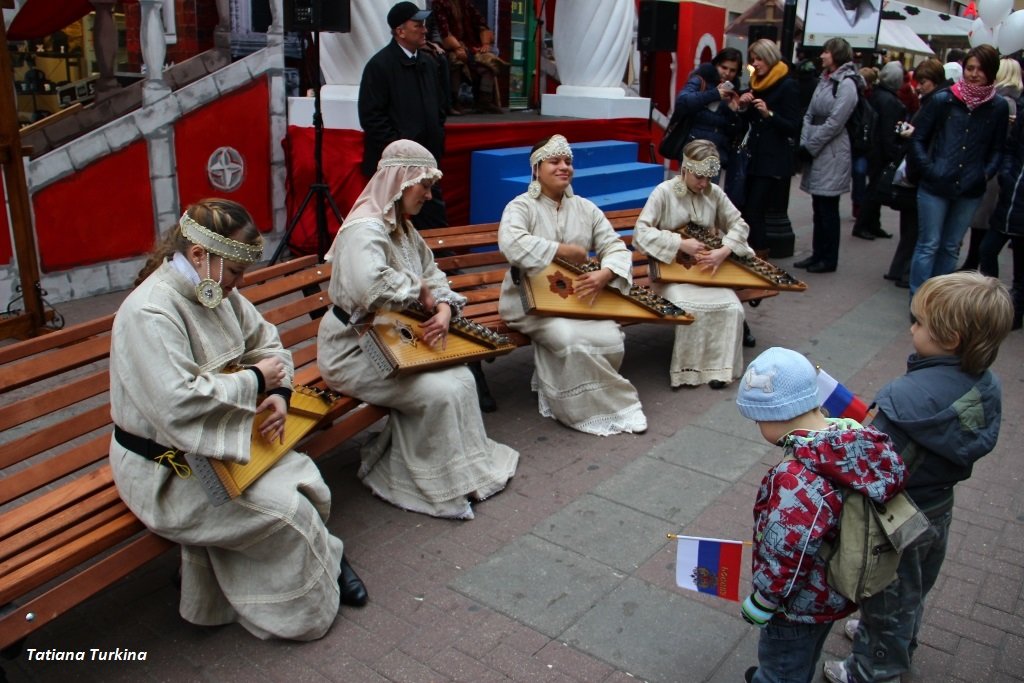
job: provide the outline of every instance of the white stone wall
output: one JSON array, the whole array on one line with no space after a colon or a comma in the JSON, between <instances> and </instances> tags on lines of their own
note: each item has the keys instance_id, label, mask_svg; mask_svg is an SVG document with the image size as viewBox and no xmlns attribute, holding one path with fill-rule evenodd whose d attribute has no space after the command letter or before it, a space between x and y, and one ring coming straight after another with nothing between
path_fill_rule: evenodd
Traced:
<instances>
[{"instance_id":1,"label":"white stone wall","mask_svg":"<svg viewBox=\"0 0 1024 683\"><path fill-rule=\"evenodd\" d=\"M271 130L268 153L271 158L273 231L267 235L268 255L280 240L287 222L285 199L286 166L280 140L285 137L287 126L282 47L278 45L260 50L162 98L27 163L26 174L30 195L137 141L145 140L149 150L150 176L154 210L154 236L178 219L180 213L174 152L173 126L179 119L219 98L260 78L269 78ZM41 285L50 304L126 289L131 286L145 258L137 257L41 274ZM16 263L0 266L0 307L6 308L19 282Z\"/></svg>"}]
</instances>

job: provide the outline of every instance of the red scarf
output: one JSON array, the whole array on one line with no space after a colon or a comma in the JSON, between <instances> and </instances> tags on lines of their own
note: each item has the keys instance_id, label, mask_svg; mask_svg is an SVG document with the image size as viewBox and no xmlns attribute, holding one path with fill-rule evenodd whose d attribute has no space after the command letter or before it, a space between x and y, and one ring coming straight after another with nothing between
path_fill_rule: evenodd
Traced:
<instances>
[{"instance_id":1,"label":"red scarf","mask_svg":"<svg viewBox=\"0 0 1024 683\"><path fill-rule=\"evenodd\" d=\"M972 111L982 104L992 99L995 95L995 88L994 84L986 85L974 85L962 80L951 87L951 92L967 106L968 110Z\"/></svg>"}]
</instances>

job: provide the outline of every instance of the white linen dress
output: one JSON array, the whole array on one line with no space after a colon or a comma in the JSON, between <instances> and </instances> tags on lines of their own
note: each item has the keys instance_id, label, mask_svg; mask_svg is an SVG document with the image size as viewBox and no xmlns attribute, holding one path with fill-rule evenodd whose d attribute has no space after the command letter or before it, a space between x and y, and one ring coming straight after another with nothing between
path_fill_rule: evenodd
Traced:
<instances>
[{"instance_id":1,"label":"white linen dress","mask_svg":"<svg viewBox=\"0 0 1024 683\"><path fill-rule=\"evenodd\" d=\"M741 303L733 289L678 283L653 283L652 287L658 293L694 316L693 324L676 326L670 370L670 386L699 385L715 380L729 383L743 373L742 343L744 314ZM745 257L755 255L746 242L749 228L721 188L709 183L704 193L692 193L680 175L658 185L648 199L636 223L634 246L650 257L664 263L674 262L683 237L676 231L692 222L704 227L717 229L722 236L723 245L728 246L736 256Z\"/></svg>"},{"instance_id":2,"label":"white linen dress","mask_svg":"<svg viewBox=\"0 0 1024 683\"><path fill-rule=\"evenodd\" d=\"M465 364L384 380L358 343L357 324L375 311L400 310L419 296L421 278L427 281L436 301L449 303L456 316L466 299L450 290L444 273L438 269L428 246L406 220L389 230L383 220L370 216L347 221L332 246L333 271L328 292L333 303L353 317L347 326L332 312L322 318L318 338L318 362L324 379L331 388L364 401L392 409L384 432L362 450L359 477L380 497L401 508L440 517L473 519L470 499L482 500L503 489L515 472L519 453L486 437L473 376Z\"/></svg>"},{"instance_id":3,"label":"white linen dress","mask_svg":"<svg viewBox=\"0 0 1024 683\"><path fill-rule=\"evenodd\" d=\"M126 449L112 439L110 461L116 485L124 502L152 532L182 545L180 614L187 621L204 626L238 622L257 637L311 640L324 636L338 613L340 593L337 582L344 545L325 526L331 503L330 491L312 460L291 450L238 498L215 508L197 478L180 478L173 470ZM167 261L128 296L116 315L111 338L110 387L112 416L116 425L133 434L187 452L230 461L248 462L259 380L253 372L221 373L228 364L250 365L275 354L286 362L289 386L292 372L291 354L282 347L276 328L265 321L251 303L234 290L212 311L197 302L194 285Z\"/></svg>"},{"instance_id":4,"label":"white linen dress","mask_svg":"<svg viewBox=\"0 0 1024 683\"><path fill-rule=\"evenodd\" d=\"M618 371L624 357L624 333L614 320L585 320L529 315L525 313L518 287L507 272L503 282L499 303L500 316L513 328L528 335L532 341L535 359L532 387L538 396L539 412L577 430L602 436L625 432L642 432L648 427L636 389ZM598 207L588 200L577 196L565 196L560 205L543 194L535 199L524 193L511 201L504 210L499 227L499 248L509 262L529 275L551 264L560 243L574 244L596 253L602 266L610 269L616 275L610 284L623 293L628 292L632 279L632 255Z\"/></svg>"}]
</instances>

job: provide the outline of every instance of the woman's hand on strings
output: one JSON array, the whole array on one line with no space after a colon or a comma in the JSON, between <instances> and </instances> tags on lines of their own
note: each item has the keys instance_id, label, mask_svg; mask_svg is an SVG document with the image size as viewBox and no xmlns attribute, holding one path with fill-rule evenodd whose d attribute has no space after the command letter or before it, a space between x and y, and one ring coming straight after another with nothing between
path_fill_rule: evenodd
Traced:
<instances>
[{"instance_id":1,"label":"woman's hand on strings","mask_svg":"<svg viewBox=\"0 0 1024 683\"><path fill-rule=\"evenodd\" d=\"M590 272L576 278L574 282L574 288L577 298L588 307L593 305L598 295L611 281L614 277L614 273L609 268L603 268L596 271Z\"/></svg>"},{"instance_id":2,"label":"woman's hand on strings","mask_svg":"<svg viewBox=\"0 0 1024 683\"><path fill-rule=\"evenodd\" d=\"M573 263L584 263L588 260L589 256L588 252L585 248L578 245L565 243L560 243L556 251L555 256Z\"/></svg>"},{"instance_id":3,"label":"woman's hand on strings","mask_svg":"<svg viewBox=\"0 0 1024 683\"><path fill-rule=\"evenodd\" d=\"M704 249L696 255L695 259L699 267L704 271L715 274L720 266L731 252L727 246L723 246L713 250Z\"/></svg>"},{"instance_id":4,"label":"woman's hand on strings","mask_svg":"<svg viewBox=\"0 0 1024 683\"><path fill-rule=\"evenodd\" d=\"M448 303L443 302L437 305L435 314L426 321L421 324L422 338L432 348L444 350L446 347L447 336L451 317L451 309Z\"/></svg>"},{"instance_id":5,"label":"woman's hand on strings","mask_svg":"<svg viewBox=\"0 0 1024 683\"><path fill-rule=\"evenodd\" d=\"M260 427L260 435L269 442L277 441L283 443L285 431L285 424L287 416L287 403L281 395L271 394L266 397L256 409L256 415L266 412L269 412Z\"/></svg>"}]
</instances>

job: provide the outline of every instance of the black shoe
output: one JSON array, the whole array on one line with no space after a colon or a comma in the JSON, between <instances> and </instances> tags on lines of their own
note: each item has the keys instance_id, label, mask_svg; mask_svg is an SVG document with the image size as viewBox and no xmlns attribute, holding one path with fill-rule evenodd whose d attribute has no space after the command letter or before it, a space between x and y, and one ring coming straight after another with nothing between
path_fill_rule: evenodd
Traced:
<instances>
[{"instance_id":1,"label":"black shoe","mask_svg":"<svg viewBox=\"0 0 1024 683\"><path fill-rule=\"evenodd\" d=\"M836 265L829 266L823 262L819 262L811 265L806 268L808 273L830 273L836 271Z\"/></svg>"},{"instance_id":2,"label":"black shoe","mask_svg":"<svg viewBox=\"0 0 1024 683\"><path fill-rule=\"evenodd\" d=\"M874 233L863 230L854 229L852 232L852 236L862 239L866 240L873 241L876 237Z\"/></svg>"},{"instance_id":3,"label":"black shoe","mask_svg":"<svg viewBox=\"0 0 1024 683\"><path fill-rule=\"evenodd\" d=\"M727 382L719 380L711 380L708 384L711 389L715 390L719 390L725 388L728 384Z\"/></svg>"},{"instance_id":4,"label":"black shoe","mask_svg":"<svg viewBox=\"0 0 1024 683\"><path fill-rule=\"evenodd\" d=\"M870 231L874 238L890 239L894 236L892 234L884 230L879 227L879 228Z\"/></svg>"},{"instance_id":5,"label":"black shoe","mask_svg":"<svg viewBox=\"0 0 1024 683\"><path fill-rule=\"evenodd\" d=\"M791 265L798 268L806 268L811 265L817 263L817 258L812 255L806 258L795 262Z\"/></svg>"},{"instance_id":6,"label":"black shoe","mask_svg":"<svg viewBox=\"0 0 1024 683\"><path fill-rule=\"evenodd\" d=\"M752 680L758 669L758 667L754 666L750 667L745 671L744 676L745 683L751 683Z\"/></svg>"},{"instance_id":7,"label":"black shoe","mask_svg":"<svg viewBox=\"0 0 1024 683\"><path fill-rule=\"evenodd\" d=\"M350 565L344 556L341 561L341 572L338 580L341 591L341 603L345 605L356 607L362 607L368 602L368 593L362 581Z\"/></svg>"},{"instance_id":8,"label":"black shoe","mask_svg":"<svg viewBox=\"0 0 1024 683\"><path fill-rule=\"evenodd\" d=\"M743 332L743 338L742 343L744 347L748 348L752 348L756 346L756 339L753 335L747 323L744 321Z\"/></svg>"},{"instance_id":9,"label":"black shoe","mask_svg":"<svg viewBox=\"0 0 1024 683\"><path fill-rule=\"evenodd\" d=\"M901 280L901 276L895 276L888 273L884 273L886 274L883 274L883 278L890 281L897 282Z\"/></svg>"},{"instance_id":10,"label":"black shoe","mask_svg":"<svg viewBox=\"0 0 1024 683\"><path fill-rule=\"evenodd\" d=\"M906 280L902 279L897 280L894 284L897 288L908 289L910 288L910 284L908 280Z\"/></svg>"}]
</instances>

